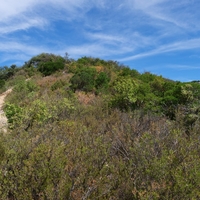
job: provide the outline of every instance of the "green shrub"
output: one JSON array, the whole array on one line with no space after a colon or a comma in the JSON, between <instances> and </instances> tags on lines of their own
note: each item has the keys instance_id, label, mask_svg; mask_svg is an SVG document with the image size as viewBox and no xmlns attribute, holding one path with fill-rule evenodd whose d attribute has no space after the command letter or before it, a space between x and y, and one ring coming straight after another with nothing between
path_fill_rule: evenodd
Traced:
<instances>
[{"instance_id":1,"label":"green shrub","mask_svg":"<svg viewBox=\"0 0 200 200\"><path fill-rule=\"evenodd\" d=\"M131 77L127 77L121 76L122 77L118 77L114 82L112 86L113 90L113 96L111 101L111 105L114 107L118 108L121 110L125 110L125 111L134 109L137 101L137 96L138 86L135 81Z\"/></svg>"},{"instance_id":2,"label":"green shrub","mask_svg":"<svg viewBox=\"0 0 200 200\"><path fill-rule=\"evenodd\" d=\"M66 83L62 80L60 80L56 81L51 87L52 92L53 91L58 89L64 86L65 84Z\"/></svg>"},{"instance_id":3,"label":"green shrub","mask_svg":"<svg viewBox=\"0 0 200 200\"><path fill-rule=\"evenodd\" d=\"M65 59L63 57L52 54L44 53L43 53L34 57L28 62L26 63L25 68L28 68L35 67L45 76L51 75L53 73L61 69L64 69L65 63Z\"/></svg>"},{"instance_id":4,"label":"green shrub","mask_svg":"<svg viewBox=\"0 0 200 200\"><path fill-rule=\"evenodd\" d=\"M64 60L60 58L58 58L58 59L54 61L50 61L43 63L40 64L38 68L38 69L43 75L47 76L52 74L57 71L61 69L64 69Z\"/></svg>"},{"instance_id":5,"label":"green shrub","mask_svg":"<svg viewBox=\"0 0 200 200\"><path fill-rule=\"evenodd\" d=\"M83 68L80 70L70 79L71 87L74 91L77 90L83 90L81 91L89 92L93 90L95 86L95 79L96 73L96 69L90 68Z\"/></svg>"},{"instance_id":6,"label":"green shrub","mask_svg":"<svg viewBox=\"0 0 200 200\"><path fill-rule=\"evenodd\" d=\"M5 80L0 80L0 89L2 89L5 85Z\"/></svg>"},{"instance_id":7,"label":"green shrub","mask_svg":"<svg viewBox=\"0 0 200 200\"><path fill-rule=\"evenodd\" d=\"M110 80L108 76L105 72L100 72L97 77L95 81L95 85L96 89L100 91L108 89L109 85L108 85Z\"/></svg>"},{"instance_id":8,"label":"green shrub","mask_svg":"<svg viewBox=\"0 0 200 200\"><path fill-rule=\"evenodd\" d=\"M7 103L5 106L5 108L4 108L6 116L8 120L8 123L10 123L10 126L8 127L13 128L16 124L20 124L23 117L22 110L24 110L20 107L14 104Z\"/></svg>"}]
</instances>

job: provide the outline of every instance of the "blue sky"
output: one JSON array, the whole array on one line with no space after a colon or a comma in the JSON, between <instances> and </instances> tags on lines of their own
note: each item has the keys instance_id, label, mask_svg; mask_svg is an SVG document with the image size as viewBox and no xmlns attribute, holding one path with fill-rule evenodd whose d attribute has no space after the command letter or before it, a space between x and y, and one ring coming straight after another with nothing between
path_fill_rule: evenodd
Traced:
<instances>
[{"instance_id":1,"label":"blue sky","mask_svg":"<svg viewBox=\"0 0 200 200\"><path fill-rule=\"evenodd\" d=\"M19 66L32 57L43 52L57 54L63 56L67 52L71 58L77 59L83 56L87 56L98 57L107 60L115 60L137 70L142 73L147 71L159 75L175 80L183 81L200 80L200 7L200 2L196 0L122 0L41 0L8 0L0 2L0 66L15 64Z\"/></svg>"}]
</instances>

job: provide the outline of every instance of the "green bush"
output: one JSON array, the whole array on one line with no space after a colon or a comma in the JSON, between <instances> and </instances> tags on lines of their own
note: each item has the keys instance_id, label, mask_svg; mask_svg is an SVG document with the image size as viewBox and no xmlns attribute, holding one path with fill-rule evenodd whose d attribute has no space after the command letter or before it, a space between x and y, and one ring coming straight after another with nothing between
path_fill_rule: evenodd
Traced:
<instances>
[{"instance_id":1,"label":"green bush","mask_svg":"<svg viewBox=\"0 0 200 200\"><path fill-rule=\"evenodd\" d=\"M53 73L61 69L64 69L65 65L65 59L63 57L52 54L44 53L43 53L34 57L28 62L26 63L25 68L28 68L35 67L45 76L51 75Z\"/></svg>"},{"instance_id":2,"label":"green bush","mask_svg":"<svg viewBox=\"0 0 200 200\"><path fill-rule=\"evenodd\" d=\"M74 91L77 90L83 90L81 91L89 92L93 90L95 86L95 79L96 73L96 69L90 68L83 68L80 70L70 79L71 87Z\"/></svg>"},{"instance_id":3,"label":"green bush","mask_svg":"<svg viewBox=\"0 0 200 200\"><path fill-rule=\"evenodd\" d=\"M108 89L109 84L108 86L110 80L108 76L105 72L100 72L97 77L95 81L95 86L97 90L106 89Z\"/></svg>"},{"instance_id":4,"label":"green bush","mask_svg":"<svg viewBox=\"0 0 200 200\"><path fill-rule=\"evenodd\" d=\"M39 65L38 69L42 74L46 76L50 75L59 70L64 69L64 60L60 58L55 61L50 61L43 63Z\"/></svg>"},{"instance_id":5,"label":"green bush","mask_svg":"<svg viewBox=\"0 0 200 200\"><path fill-rule=\"evenodd\" d=\"M135 108L137 100L137 96L138 86L136 82L130 77L120 76L122 77L119 77L114 81L112 86L113 90L113 96L111 101L111 105L114 107L118 108L125 111L132 110Z\"/></svg>"},{"instance_id":6,"label":"green bush","mask_svg":"<svg viewBox=\"0 0 200 200\"><path fill-rule=\"evenodd\" d=\"M16 125L21 123L21 121L23 117L23 111L22 113L23 109L22 108L14 104L7 103L5 106L5 108L4 108L6 116L8 120L9 125L10 123L9 127L12 128Z\"/></svg>"},{"instance_id":7,"label":"green bush","mask_svg":"<svg viewBox=\"0 0 200 200\"><path fill-rule=\"evenodd\" d=\"M0 89L2 89L5 85L5 81L4 80L0 80Z\"/></svg>"},{"instance_id":8,"label":"green bush","mask_svg":"<svg viewBox=\"0 0 200 200\"><path fill-rule=\"evenodd\" d=\"M52 92L53 91L58 89L64 86L65 84L66 83L62 80L60 80L56 81L51 87Z\"/></svg>"}]
</instances>

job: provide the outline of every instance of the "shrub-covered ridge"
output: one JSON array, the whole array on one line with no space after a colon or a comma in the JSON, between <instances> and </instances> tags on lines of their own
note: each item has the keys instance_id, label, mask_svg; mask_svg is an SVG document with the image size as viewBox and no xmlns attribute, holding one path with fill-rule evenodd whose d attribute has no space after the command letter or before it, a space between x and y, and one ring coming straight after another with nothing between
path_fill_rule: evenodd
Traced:
<instances>
[{"instance_id":1,"label":"shrub-covered ridge","mask_svg":"<svg viewBox=\"0 0 200 200\"><path fill-rule=\"evenodd\" d=\"M198 82L182 83L166 79L148 72L141 74L134 70L113 61L106 61L96 58L85 57L75 60L54 55L43 53L27 61L24 66L5 68L1 70L1 81L0 86L2 92L13 86L13 91L8 95L4 108L9 124L8 134L0 134L0 199L100 199L200 199L200 171L199 116L200 86Z\"/></svg>"}]
</instances>

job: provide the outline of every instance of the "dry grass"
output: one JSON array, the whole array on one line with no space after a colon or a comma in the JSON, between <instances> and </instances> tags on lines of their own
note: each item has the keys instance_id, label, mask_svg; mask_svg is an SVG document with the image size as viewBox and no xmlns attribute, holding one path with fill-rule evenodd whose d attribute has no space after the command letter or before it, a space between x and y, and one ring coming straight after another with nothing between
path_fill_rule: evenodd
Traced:
<instances>
[{"instance_id":1,"label":"dry grass","mask_svg":"<svg viewBox=\"0 0 200 200\"><path fill-rule=\"evenodd\" d=\"M93 103L93 102L95 99L96 98L94 94L93 93L89 93L85 94L87 93L81 91L77 91L76 93L78 100L81 104L86 105Z\"/></svg>"}]
</instances>

